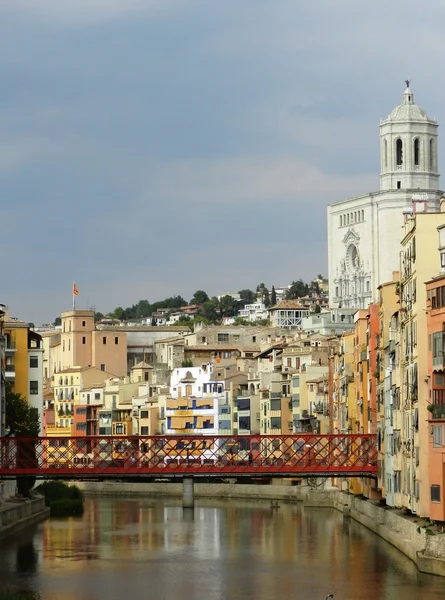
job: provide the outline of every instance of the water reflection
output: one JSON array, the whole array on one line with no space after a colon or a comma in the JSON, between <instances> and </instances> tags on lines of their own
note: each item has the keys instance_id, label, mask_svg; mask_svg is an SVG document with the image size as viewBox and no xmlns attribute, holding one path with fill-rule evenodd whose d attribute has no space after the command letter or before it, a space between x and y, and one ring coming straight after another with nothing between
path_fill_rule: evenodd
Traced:
<instances>
[{"instance_id":1,"label":"water reflection","mask_svg":"<svg viewBox=\"0 0 445 600\"><path fill-rule=\"evenodd\" d=\"M3 543L0 555L0 581L41 593L43 600L119 600L126 599L219 600L324 599L331 591L337 600L356 598L367 600L437 600L445 596L445 580L420 574L413 563L370 532L334 511L281 503L280 509L271 509L270 503L230 501L201 501L193 512L183 510L179 502L156 500L90 499L86 501L84 518L47 521L21 537Z\"/></svg>"}]
</instances>

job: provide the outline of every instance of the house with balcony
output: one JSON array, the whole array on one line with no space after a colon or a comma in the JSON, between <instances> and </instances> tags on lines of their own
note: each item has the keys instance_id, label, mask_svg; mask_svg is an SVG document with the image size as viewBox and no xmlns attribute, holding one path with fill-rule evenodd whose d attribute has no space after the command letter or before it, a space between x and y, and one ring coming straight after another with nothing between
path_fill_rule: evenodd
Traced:
<instances>
[{"instance_id":1,"label":"house with balcony","mask_svg":"<svg viewBox=\"0 0 445 600\"><path fill-rule=\"evenodd\" d=\"M212 374L212 364L205 364L200 367L180 368L174 370L171 375L170 390L170 397L166 402L166 433L171 435L180 434L217 434L219 430L219 405L225 404L224 383L220 381L214 381Z\"/></svg>"},{"instance_id":2,"label":"house with balcony","mask_svg":"<svg viewBox=\"0 0 445 600\"><path fill-rule=\"evenodd\" d=\"M28 404L38 412L41 424L43 420L43 344L41 335L30 329L29 324L9 316L6 307L3 311L4 351L4 380L10 387L12 391L19 394L27 400Z\"/></svg>"},{"instance_id":3,"label":"house with balcony","mask_svg":"<svg viewBox=\"0 0 445 600\"><path fill-rule=\"evenodd\" d=\"M266 320L269 318L268 310L263 302L256 302L256 303L244 305L244 308L239 310L238 316L246 321L251 322Z\"/></svg>"},{"instance_id":4,"label":"house with balcony","mask_svg":"<svg viewBox=\"0 0 445 600\"><path fill-rule=\"evenodd\" d=\"M99 394L98 391L92 391L92 387L97 385L102 386L106 378L112 377L112 375L94 367L75 367L56 373L53 377L53 406L55 413L55 428L62 428L67 429L74 425L74 407L81 404L84 406L90 403L90 398L95 394Z\"/></svg>"},{"instance_id":5,"label":"house with balcony","mask_svg":"<svg viewBox=\"0 0 445 600\"><path fill-rule=\"evenodd\" d=\"M310 315L310 310L304 306L297 300L283 300L278 304L268 308L269 318L272 326L282 329L300 329L302 325L303 320Z\"/></svg>"}]
</instances>

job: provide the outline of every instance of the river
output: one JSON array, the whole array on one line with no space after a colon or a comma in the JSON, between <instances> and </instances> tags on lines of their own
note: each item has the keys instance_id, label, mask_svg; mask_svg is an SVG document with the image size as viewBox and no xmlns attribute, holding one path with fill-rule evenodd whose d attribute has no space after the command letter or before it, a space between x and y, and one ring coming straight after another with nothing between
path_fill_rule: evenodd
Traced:
<instances>
[{"instance_id":1,"label":"river","mask_svg":"<svg viewBox=\"0 0 445 600\"><path fill-rule=\"evenodd\" d=\"M83 518L61 520L51 519L13 538L0 542L0 582L16 588L37 591L43 600L322 600L331 592L336 600L442 600L445 596L445 579L419 573L413 563L391 546L352 520L343 520L342 514L330 509L305 508L299 504L282 504L273 510L268 502L228 500L199 500L195 510L184 514L179 501L168 499L129 499L87 498Z\"/></svg>"}]
</instances>

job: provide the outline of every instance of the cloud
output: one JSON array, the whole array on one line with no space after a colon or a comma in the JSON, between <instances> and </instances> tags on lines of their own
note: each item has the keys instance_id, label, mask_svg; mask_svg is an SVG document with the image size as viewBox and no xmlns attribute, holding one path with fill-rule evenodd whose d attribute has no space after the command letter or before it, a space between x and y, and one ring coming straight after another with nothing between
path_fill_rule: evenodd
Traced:
<instances>
[{"instance_id":1,"label":"cloud","mask_svg":"<svg viewBox=\"0 0 445 600\"><path fill-rule=\"evenodd\" d=\"M30 138L26 139L20 139L4 140L0 142L0 173L8 174L19 171L27 165L36 161L43 159L55 151L55 145L50 139L44 138Z\"/></svg>"},{"instance_id":2,"label":"cloud","mask_svg":"<svg viewBox=\"0 0 445 600\"><path fill-rule=\"evenodd\" d=\"M234 203L283 202L297 204L303 209L310 202L316 201L325 205L327 198L342 198L356 195L376 188L378 181L377 175L359 174L348 176L325 173L312 164L297 160L291 156L281 157L272 156L268 157L238 157L209 161L179 161L160 166L150 173L147 183L150 192L166 200L182 203L186 206L202 203L211 203L215 208L223 202L229 204Z\"/></svg>"}]
</instances>

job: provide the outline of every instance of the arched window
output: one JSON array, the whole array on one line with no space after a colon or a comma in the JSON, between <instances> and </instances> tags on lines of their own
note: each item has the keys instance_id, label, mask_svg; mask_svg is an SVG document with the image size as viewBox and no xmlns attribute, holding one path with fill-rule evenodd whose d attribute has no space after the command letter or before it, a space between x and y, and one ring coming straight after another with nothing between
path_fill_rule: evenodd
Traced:
<instances>
[{"instance_id":1,"label":"arched window","mask_svg":"<svg viewBox=\"0 0 445 600\"><path fill-rule=\"evenodd\" d=\"M364 210L362 210L362 221L364 221Z\"/></svg>"},{"instance_id":2,"label":"arched window","mask_svg":"<svg viewBox=\"0 0 445 600\"><path fill-rule=\"evenodd\" d=\"M433 170L435 163L435 158L434 153L435 155L435 149L434 142L433 138L430 138L429 145L429 170Z\"/></svg>"},{"instance_id":3,"label":"arched window","mask_svg":"<svg viewBox=\"0 0 445 600\"><path fill-rule=\"evenodd\" d=\"M396 141L396 163L398 167L401 167L403 163L403 143L402 141L399 137Z\"/></svg>"},{"instance_id":4,"label":"arched window","mask_svg":"<svg viewBox=\"0 0 445 600\"><path fill-rule=\"evenodd\" d=\"M388 165L388 152L387 145L387 141L385 138L384 143L384 163L385 169Z\"/></svg>"},{"instance_id":5,"label":"arched window","mask_svg":"<svg viewBox=\"0 0 445 600\"><path fill-rule=\"evenodd\" d=\"M419 166L420 154L420 143L419 138L415 138L414 141L413 149L414 157L414 164L415 166Z\"/></svg>"},{"instance_id":6,"label":"arched window","mask_svg":"<svg viewBox=\"0 0 445 600\"><path fill-rule=\"evenodd\" d=\"M343 218L340 214L340 228L343 224Z\"/></svg>"}]
</instances>

